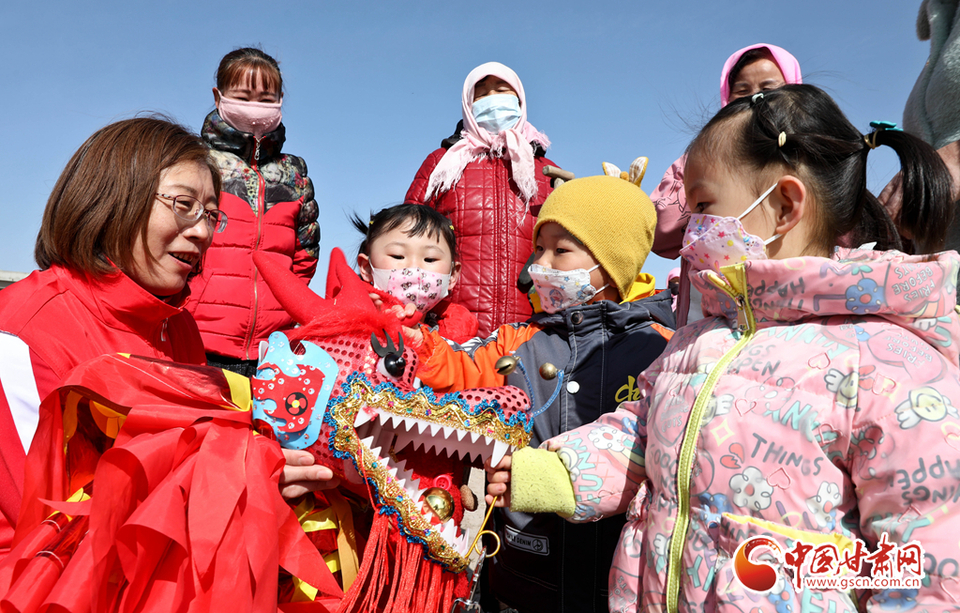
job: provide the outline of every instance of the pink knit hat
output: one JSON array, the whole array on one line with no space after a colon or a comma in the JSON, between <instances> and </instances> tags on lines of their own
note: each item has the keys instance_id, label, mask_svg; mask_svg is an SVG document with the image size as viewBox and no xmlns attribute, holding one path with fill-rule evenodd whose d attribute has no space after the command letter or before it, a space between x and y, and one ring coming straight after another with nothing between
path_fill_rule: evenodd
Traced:
<instances>
[{"instance_id":1,"label":"pink knit hat","mask_svg":"<svg viewBox=\"0 0 960 613\"><path fill-rule=\"evenodd\" d=\"M729 57L724 64L721 75L721 105L726 106L729 101L730 92L728 82L730 72L742 55L748 51L760 48L766 48L772 55L774 61L780 70L787 84L802 84L800 65L794 56L782 48L771 44L759 43L740 49Z\"/></svg>"}]
</instances>

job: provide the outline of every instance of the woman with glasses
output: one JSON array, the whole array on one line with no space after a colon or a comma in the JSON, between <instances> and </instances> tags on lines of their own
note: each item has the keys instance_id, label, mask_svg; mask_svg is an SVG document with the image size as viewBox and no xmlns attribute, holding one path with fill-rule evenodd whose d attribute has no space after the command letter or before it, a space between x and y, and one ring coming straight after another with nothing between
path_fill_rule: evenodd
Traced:
<instances>
[{"instance_id":1,"label":"woman with glasses","mask_svg":"<svg viewBox=\"0 0 960 613\"><path fill-rule=\"evenodd\" d=\"M0 554L9 548L22 496L24 460L36 428L40 403L77 364L101 355L121 352L197 365L206 363L201 337L192 316L184 308L188 279L199 272L203 257L215 234L227 226L227 218L218 208L220 176L201 138L161 118L134 118L109 125L92 135L71 158L49 197L34 251L40 270L0 292Z\"/></svg>"},{"instance_id":2,"label":"woman with glasses","mask_svg":"<svg viewBox=\"0 0 960 613\"><path fill-rule=\"evenodd\" d=\"M213 96L216 108L205 118L201 137L210 147L224 184L219 206L232 220L226 232L216 235L204 264L204 273L191 281L192 297L188 307L198 324L210 364L249 376L255 374L259 343L275 331L293 327L293 323L258 274L251 255L257 250L279 254L305 283L309 283L316 269L320 236L317 204L304 160L281 151L286 137L281 118L283 91L281 74L276 60L257 48L240 48L225 55L219 64Z\"/></svg>"}]
</instances>

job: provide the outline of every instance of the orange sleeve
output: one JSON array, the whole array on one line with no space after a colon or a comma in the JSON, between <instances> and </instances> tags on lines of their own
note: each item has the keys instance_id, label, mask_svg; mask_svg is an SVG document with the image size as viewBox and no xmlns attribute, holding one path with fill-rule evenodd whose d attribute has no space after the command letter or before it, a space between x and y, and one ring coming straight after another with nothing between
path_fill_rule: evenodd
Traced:
<instances>
[{"instance_id":1,"label":"orange sleeve","mask_svg":"<svg viewBox=\"0 0 960 613\"><path fill-rule=\"evenodd\" d=\"M422 383L429 386L439 393L444 393L472 388L504 386L506 377L497 373L495 364L501 357L511 355L524 343L541 329L537 325L524 325L517 327L510 325L504 325L496 332L496 337L474 351L472 356L462 349L456 349L448 344L436 331L429 331L423 327L424 341L418 350L419 363L417 374Z\"/></svg>"}]
</instances>

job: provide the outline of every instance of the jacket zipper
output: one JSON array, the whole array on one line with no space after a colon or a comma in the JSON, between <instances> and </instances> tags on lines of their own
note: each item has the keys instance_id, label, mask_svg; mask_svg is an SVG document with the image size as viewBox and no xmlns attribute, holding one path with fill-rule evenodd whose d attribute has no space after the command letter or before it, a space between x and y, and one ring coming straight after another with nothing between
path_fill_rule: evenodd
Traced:
<instances>
[{"instance_id":1,"label":"jacket zipper","mask_svg":"<svg viewBox=\"0 0 960 613\"><path fill-rule=\"evenodd\" d=\"M252 167L258 178L258 197L256 210L257 226L257 232L254 247L254 251L258 250L260 244L262 229L262 220L261 205L265 210L265 183L259 169L259 162L261 139L257 137L255 140L256 144L253 163ZM253 290L254 300L252 318L251 324L243 348L245 361L250 359L250 346L255 334L258 311L258 271L255 265L253 271Z\"/></svg>"},{"instance_id":2,"label":"jacket zipper","mask_svg":"<svg viewBox=\"0 0 960 613\"><path fill-rule=\"evenodd\" d=\"M499 322L507 320L505 316L507 297L502 288L502 280L510 278L505 272L510 266L511 254L507 253L503 258L495 258L497 268L494 277L497 281L493 283L496 293L493 303L491 327L492 327L490 334L499 327ZM497 201L501 195L510 191L509 177L505 172L506 184L497 185L493 196L495 205L493 209L494 215L494 225L498 236L503 237L507 245L510 240L506 230L505 217L502 213L504 206L509 199L508 196L503 203ZM499 181L503 181L500 174L495 172L494 175Z\"/></svg>"},{"instance_id":3,"label":"jacket zipper","mask_svg":"<svg viewBox=\"0 0 960 613\"><path fill-rule=\"evenodd\" d=\"M745 271L742 264L721 269L729 282L714 274L708 278L736 302L738 327L735 333L739 338L733 347L722 356L710 373L697 397L688 419L680 452L677 471L678 512L670 542L667 582L667 613L676 613L678 609L682 558L690 517L690 483L694 458L701 427L702 416L717 383L729 364L752 338L756 330L756 321L746 293L747 289Z\"/></svg>"}]
</instances>

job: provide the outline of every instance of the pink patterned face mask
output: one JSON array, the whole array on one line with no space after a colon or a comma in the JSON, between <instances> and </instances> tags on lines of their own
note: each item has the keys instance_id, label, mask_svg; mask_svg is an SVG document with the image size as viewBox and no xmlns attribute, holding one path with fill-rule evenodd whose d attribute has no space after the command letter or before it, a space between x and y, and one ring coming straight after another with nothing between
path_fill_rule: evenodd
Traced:
<instances>
[{"instance_id":1,"label":"pink patterned face mask","mask_svg":"<svg viewBox=\"0 0 960 613\"><path fill-rule=\"evenodd\" d=\"M277 129L282 119L282 103L270 103L236 100L221 95L217 107L219 114L229 125L242 132L253 134L258 140L265 134Z\"/></svg>"},{"instance_id":2,"label":"pink patterned face mask","mask_svg":"<svg viewBox=\"0 0 960 613\"><path fill-rule=\"evenodd\" d=\"M698 270L712 269L719 272L721 267L735 264L751 259L767 259L765 246L782 236L778 234L766 240L747 232L744 228L740 220L755 208L776 188L777 183L765 192L738 217L724 217L706 214L695 214L690 217L684 236L680 255Z\"/></svg>"},{"instance_id":3,"label":"pink patterned face mask","mask_svg":"<svg viewBox=\"0 0 960 613\"><path fill-rule=\"evenodd\" d=\"M437 303L448 295L451 275L415 268L391 269L380 269L371 267L374 287L393 296L405 304L414 303L419 312L429 312Z\"/></svg>"}]
</instances>

